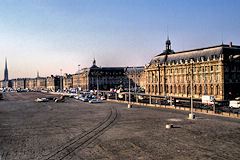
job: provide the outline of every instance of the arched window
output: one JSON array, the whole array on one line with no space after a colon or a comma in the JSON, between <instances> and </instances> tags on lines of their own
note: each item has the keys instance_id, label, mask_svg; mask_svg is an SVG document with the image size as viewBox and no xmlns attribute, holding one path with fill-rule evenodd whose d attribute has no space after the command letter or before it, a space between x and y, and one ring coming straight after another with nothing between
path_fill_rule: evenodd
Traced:
<instances>
[{"instance_id":1,"label":"arched window","mask_svg":"<svg viewBox=\"0 0 240 160\"><path fill-rule=\"evenodd\" d=\"M174 85L174 93L177 93L177 87L178 86Z\"/></svg>"},{"instance_id":2,"label":"arched window","mask_svg":"<svg viewBox=\"0 0 240 160\"><path fill-rule=\"evenodd\" d=\"M191 94L191 90L189 85L187 88L187 93L190 94Z\"/></svg>"},{"instance_id":3,"label":"arched window","mask_svg":"<svg viewBox=\"0 0 240 160\"><path fill-rule=\"evenodd\" d=\"M208 93L208 89L207 85L205 85L204 90L204 94L207 95Z\"/></svg>"},{"instance_id":4,"label":"arched window","mask_svg":"<svg viewBox=\"0 0 240 160\"><path fill-rule=\"evenodd\" d=\"M181 86L179 84L178 89L178 93L181 93Z\"/></svg>"},{"instance_id":5,"label":"arched window","mask_svg":"<svg viewBox=\"0 0 240 160\"><path fill-rule=\"evenodd\" d=\"M185 94L186 93L185 88L185 84L183 87L183 93Z\"/></svg>"},{"instance_id":6,"label":"arched window","mask_svg":"<svg viewBox=\"0 0 240 160\"><path fill-rule=\"evenodd\" d=\"M210 90L211 93L209 94L213 95L214 93L214 88L212 84Z\"/></svg>"},{"instance_id":7,"label":"arched window","mask_svg":"<svg viewBox=\"0 0 240 160\"><path fill-rule=\"evenodd\" d=\"M155 87L155 95L158 91L158 88L156 84Z\"/></svg>"},{"instance_id":8,"label":"arched window","mask_svg":"<svg viewBox=\"0 0 240 160\"><path fill-rule=\"evenodd\" d=\"M199 89L199 93L201 96L202 92L202 86L200 84Z\"/></svg>"},{"instance_id":9,"label":"arched window","mask_svg":"<svg viewBox=\"0 0 240 160\"><path fill-rule=\"evenodd\" d=\"M220 88L218 84L216 87L216 94L219 95L220 93Z\"/></svg>"},{"instance_id":10,"label":"arched window","mask_svg":"<svg viewBox=\"0 0 240 160\"><path fill-rule=\"evenodd\" d=\"M195 84L194 89L195 94L197 94L197 86Z\"/></svg>"}]
</instances>

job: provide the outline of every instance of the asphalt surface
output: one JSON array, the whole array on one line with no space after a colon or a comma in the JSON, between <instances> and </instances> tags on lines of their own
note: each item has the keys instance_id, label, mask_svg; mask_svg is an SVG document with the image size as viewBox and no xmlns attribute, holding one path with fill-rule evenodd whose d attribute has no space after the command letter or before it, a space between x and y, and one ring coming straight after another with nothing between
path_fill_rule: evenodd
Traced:
<instances>
[{"instance_id":1,"label":"asphalt surface","mask_svg":"<svg viewBox=\"0 0 240 160\"><path fill-rule=\"evenodd\" d=\"M214 159L218 160L225 159L240 159L240 119L213 116L201 114L197 114L195 120L187 120L188 112L169 109L138 106L128 109L126 104L121 104L103 101L103 103L95 104L91 104L73 99L67 98L65 103L54 103L53 101L41 103L33 102L38 97L52 97L52 95L48 95L41 93L4 93L4 100L0 100L0 160L10 160L67 159L77 160L94 159L133 159L131 160L141 159L145 160L152 159ZM173 124L174 128L170 129L165 128L166 124Z\"/></svg>"}]
</instances>

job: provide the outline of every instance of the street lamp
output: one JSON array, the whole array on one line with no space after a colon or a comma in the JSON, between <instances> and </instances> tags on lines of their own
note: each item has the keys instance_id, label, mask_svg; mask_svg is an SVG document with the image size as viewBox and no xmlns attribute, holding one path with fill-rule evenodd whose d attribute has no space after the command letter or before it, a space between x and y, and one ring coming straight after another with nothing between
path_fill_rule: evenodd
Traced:
<instances>
[{"instance_id":1,"label":"street lamp","mask_svg":"<svg viewBox=\"0 0 240 160\"><path fill-rule=\"evenodd\" d=\"M78 78L77 83L77 93L79 93L79 85L80 81L79 83L80 70L80 64L78 64L78 68L77 77Z\"/></svg>"},{"instance_id":2,"label":"street lamp","mask_svg":"<svg viewBox=\"0 0 240 160\"><path fill-rule=\"evenodd\" d=\"M131 81L130 80L130 76L128 77L129 81L129 99L128 108L132 108L131 101L131 96L130 89L130 85Z\"/></svg>"},{"instance_id":3,"label":"street lamp","mask_svg":"<svg viewBox=\"0 0 240 160\"><path fill-rule=\"evenodd\" d=\"M62 69L60 69L60 92L62 92Z\"/></svg>"},{"instance_id":4,"label":"street lamp","mask_svg":"<svg viewBox=\"0 0 240 160\"><path fill-rule=\"evenodd\" d=\"M189 115L189 119L195 119L195 114L193 112L193 62L191 59L191 69L190 67L191 75L191 113Z\"/></svg>"},{"instance_id":5,"label":"street lamp","mask_svg":"<svg viewBox=\"0 0 240 160\"><path fill-rule=\"evenodd\" d=\"M135 71L135 96L136 94L136 89L137 87L136 84L137 86L136 82L137 84L136 75L136 67L134 67Z\"/></svg>"}]
</instances>

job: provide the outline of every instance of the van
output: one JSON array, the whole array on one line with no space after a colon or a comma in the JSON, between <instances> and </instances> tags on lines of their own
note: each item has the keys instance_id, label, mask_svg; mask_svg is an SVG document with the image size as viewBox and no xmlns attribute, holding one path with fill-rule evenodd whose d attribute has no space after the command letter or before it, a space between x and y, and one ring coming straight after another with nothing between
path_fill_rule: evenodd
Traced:
<instances>
[{"instance_id":1,"label":"van","mask_svg":"<svg viewBox=\"0 0 240 160\"><path fill-rule=\"evenodd\" d=\"M202 98L202 104L206 104L211 106L212 104L213 106L214 102L216 103L214 104L218 104L218 102L215 102L216 101L214 96L203 95Z\"/></svg>"},{"instance_id":2,"label":"van","mask_svg":"<svg viewBox=\"0 0 240 160\"><path fill-rule=\"evenodd\" d=\"M229 107L232 108L240 108L240 101L238 100L231 100L229 103Z\"/></svg>"}]
</instances>

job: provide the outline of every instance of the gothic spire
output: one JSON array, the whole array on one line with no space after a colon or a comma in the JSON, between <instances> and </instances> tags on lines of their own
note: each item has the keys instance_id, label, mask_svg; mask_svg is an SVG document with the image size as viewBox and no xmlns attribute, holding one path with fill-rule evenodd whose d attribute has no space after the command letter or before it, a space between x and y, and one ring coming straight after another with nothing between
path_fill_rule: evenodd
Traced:
<instances>
[{"instance_id":1,"label":"gothic spire","mask_svg":"<svg viewBox=\"0 0 240 160\"><path fill-rule=\"evenodd\" d=\"M8 73L7 62L7 58L5 58L5 65L4 76L4 80L7 81L8 79Z\"/></svg>"}]
</instances>

